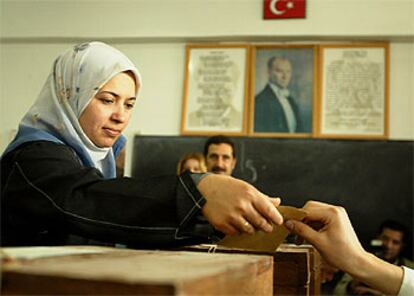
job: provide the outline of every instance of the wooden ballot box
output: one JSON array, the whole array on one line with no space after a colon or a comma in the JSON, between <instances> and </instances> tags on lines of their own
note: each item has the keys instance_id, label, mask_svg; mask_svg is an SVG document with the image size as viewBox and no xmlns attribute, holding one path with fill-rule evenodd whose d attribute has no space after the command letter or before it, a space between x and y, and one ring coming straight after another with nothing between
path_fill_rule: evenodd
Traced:
<instances>
[{"instance_id":1,"label":"wooden ballot box","mask_svg":"<svg viewBox=\"0 0 414 296\"><path fill-rule=\"evenodd\" d=\"M225 254L211 254L195 252L155 251L132 250L92 247L45 247L41 250L34 248L2 248L1 295L25 294L48 295L201 295L272 295L273 259L269 256L260 256Z\"/></svg>"},{"instance_id":2,"label":"wooden ballot box","mask_svg":"<svg viewBox=\"0 0 414 296\"><path fill-rule=\"evenodd\" d=\"M281 244L276 252L260 252L226 248L214 245L200 245L182 248L183 250L190 251L217 253L247 254L254 255L265 255L272 256L274 261L273 284L273 295L320 295L320 255L311 245L303 245L299 246L292 244Z\"/></svg>"},{"instance_id":3,"label":"wooden ballot box","mask_svg":"<svg viewBox=\"0 0 414 296\"><path fill-rule=\"evenodd\" d=\"M312 246L308 245L299 246L293 245L286 245L282 244L278 249L274 256L274 295L320 295L320 287L321 283L320 274L321 274L320 267L321 261L319 253Z\"/></svg>"}]
</instances>

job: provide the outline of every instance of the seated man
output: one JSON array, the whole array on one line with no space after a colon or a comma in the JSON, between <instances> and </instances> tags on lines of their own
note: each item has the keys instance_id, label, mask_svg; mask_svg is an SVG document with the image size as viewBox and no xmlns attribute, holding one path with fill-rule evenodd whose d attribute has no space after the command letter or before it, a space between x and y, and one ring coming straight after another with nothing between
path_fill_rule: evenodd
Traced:
<instances>
[{"instance_id":1,"label":"seated man","mask_svg":"<svg viewBox=\"0 0 414 296\"><path fill-rule=\"evenodd\" d=\"M216 174L221 174L231 176L236 165L236 155L234 142L226 136L221 135L217 135L209 138L206 142L204 148L204 155L206 159L207 171Z\"/></svg>"},{"instance_id":2,"label":"seated man","mask_svg":"<svg viewBox=\"0 0 414 296\"><path fill-rule=\"evenodd\" d=\"M381 244L380 250L374 254L387 262L400 266L403 265L414 269L414 263L401 255L407 240L407 230L403 225L396 221L392 220L386 220L381 224L378 239ZM355 280L349 274L344 274L344 275L335 288L334 295L382 295L382 293L367 286Z\"/></svg>"}]
</instances>

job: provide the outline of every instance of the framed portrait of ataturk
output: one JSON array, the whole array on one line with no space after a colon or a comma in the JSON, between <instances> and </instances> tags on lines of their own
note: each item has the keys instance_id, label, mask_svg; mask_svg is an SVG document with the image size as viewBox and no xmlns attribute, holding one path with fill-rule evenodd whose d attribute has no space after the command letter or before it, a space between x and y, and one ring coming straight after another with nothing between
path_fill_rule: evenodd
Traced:
<instances>
[{"instance_id":1,"label":"framed portrait of ataturk","mask_svg":"<svg viewBox=\"0 0 414 296\"><path fill-rule=\"evenodd\" d=\"M186 59L185 76L182 107L181 130L181 134L186 135L208 135L213 134L242 135L246 134L247 120L247 99L248 95L247 86L248 88L247 79L249 56L249 46L242 44L228 45L230 44L190 44L186 46Z\"/></svg>"},{"instance_id":2,"label":"framed portrait of ataturk","mask_svg":"<svg viewBox=\"0 0 414 296\"><path fill-rule=\"evenodd\" d=\"M319 115L316 134L318 137L331 138L349 138L386 139L388 135L389 77L389 43L355 43L353 44L333 44L320 46L320 100L318 104Z\"/></svg>"},{"instance_id":3,"label":"framed portrait of ataturk","mask_svg":"<svg viewBox=\"0 0 414 296\"><path fill-rule=\"evenodd\" d=\"M256 136L277 137L312 137L314 121L314 112L316 91L315 87L317 78L316 71L316 54L315 45L257 45L252 47L252 63L250 97L250 116L249 133Z\"/></svg>"}]
</instances>

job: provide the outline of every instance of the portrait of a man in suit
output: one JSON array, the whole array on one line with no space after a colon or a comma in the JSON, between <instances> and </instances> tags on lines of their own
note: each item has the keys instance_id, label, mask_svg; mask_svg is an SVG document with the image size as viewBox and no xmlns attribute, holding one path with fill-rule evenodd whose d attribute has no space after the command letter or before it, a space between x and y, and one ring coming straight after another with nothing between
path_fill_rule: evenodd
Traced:
<instances>
[{"instance_id":1,"label":"portrait of a man in suit","mask_svg":"<svg viewBox=\"0 0 414 296\"><path fill-rule=\"evenodd\" d=\"M313 70L304 68L296 69L294 65L299 64L304 60L307 53L275 54L274 51L272 55L267 54L265 74L267 75L262 75L264 80L264 86L258 89L254 98L254 122L253 131L260 133L307 133L311 132L311 118L312 94L311 87L312 83L305 72L310 72ZM309 80L307 81L296 81L293 84L293 80ZM306 64L311 64L309 58ZM295 71L300 71L303 73L295 73ZM295 60L296 55L299 59Z\"/></svg>"}]
</instances>

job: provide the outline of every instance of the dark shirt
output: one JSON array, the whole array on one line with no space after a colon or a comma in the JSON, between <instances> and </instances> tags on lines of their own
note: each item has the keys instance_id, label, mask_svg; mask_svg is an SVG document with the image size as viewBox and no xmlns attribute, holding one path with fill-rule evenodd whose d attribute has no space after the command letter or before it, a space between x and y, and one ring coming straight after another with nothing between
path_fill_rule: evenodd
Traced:
<instances>
[{"instance_id":1,"label":"dark shirt","mask_svg":"<svg viewBox=\"0 0 414 296\"><path fill-rule=\"evenodd\" d=\"M94 240L107 243L119 243L139 247L171 247L215 240L218 234L202 217L200 213L201 208L206 202L194 184L190 174L162 176L141 180L129 178L104 179L99 170L83 166L75 152L68 146L47 141L27 142L1 158L1 245L6 246L37 245L58 245L83 243L94 244Z\"/></svg>"}]
</instances>

